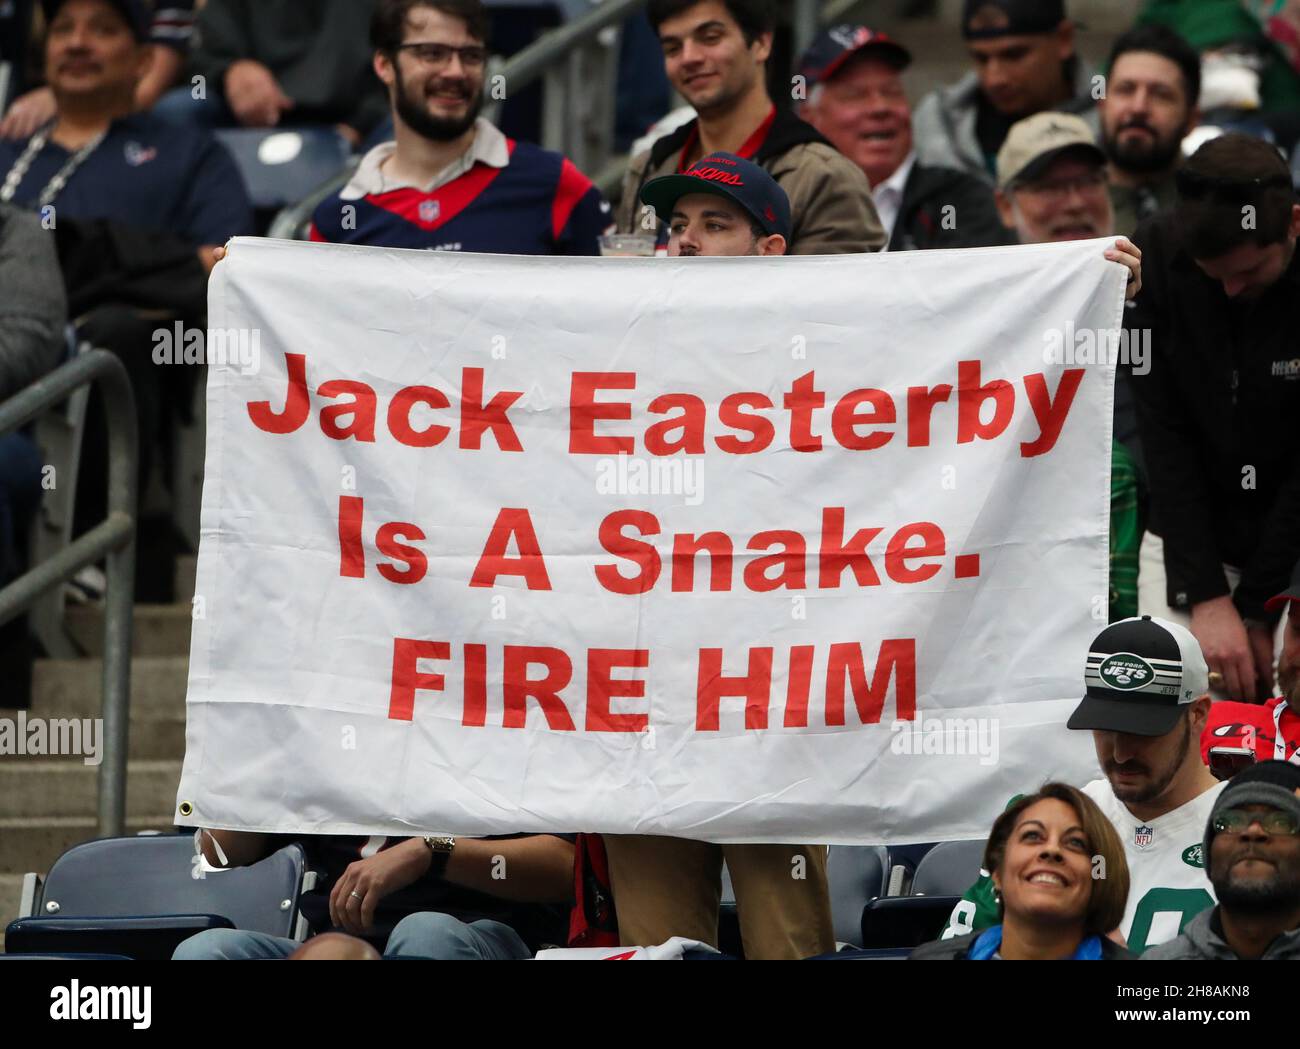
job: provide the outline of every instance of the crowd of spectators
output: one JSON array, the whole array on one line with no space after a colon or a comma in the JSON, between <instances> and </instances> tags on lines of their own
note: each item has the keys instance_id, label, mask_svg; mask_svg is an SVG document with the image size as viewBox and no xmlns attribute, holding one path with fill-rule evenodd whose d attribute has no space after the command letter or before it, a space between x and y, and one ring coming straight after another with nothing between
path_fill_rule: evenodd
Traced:
<instances>
[{"instance_id":1,"label":"crowd of spectators","mask_svg":"<svg viewBox=\"0 0 1300 1049\"><path fill-rule=\"evenodd\" d=\"M483 116L492 39L491 8L476 0L45 0L7 5L4 60L20 87L0 117L0 401L54 368L78 341L109 349L124 362L134 390L145 482L197 377L192 369L158 368L151 355L159 325L205 328L206 281L230 237L264 231L237 162L213 133L223 128L324 130L355 152L355 169L314 207L308 238L333 243L518 254L598 255L631 238L667 257L789 255L976 248L1107 238L1106 258L1129 268L1127 325L1149 352L1120 361L1112 447L1110 620L1085 663L1086 694L1068 727L1093 732L1102 778L1081 787L1049 782L992 817L982 876L954 911L944 935L917 958L1296 957L1300 952L1300 465L1292 437L1300 409L1300 207L1288 158L1300 135L1300 30L1287 11L1241 0L1147 0L1096 71L1087 63L1064 0L965 0L959 17L970 73L912 104L904 74L914 59L904 42L862 24L830 26L796 61L788 84L773 66L778 17L771 0L650 0L640 31L659 42L663 77L690 109L632 155L615 203L566 157L506 133ZM677 935L716 945L723 859L736 887L747 957L806 957L834 950L824 847L813 844L722 846L668 838L576 835L485 840L318 838L304 842L325 883L315 899L309 957L528 957L543 943L652 945ZM23 535L40 494L40 453L27 432L0 438L0 585L21 572ZM103 410L91 402L76 505L83 527L103 514ZM288 957L299 945L225 930L185 943L177 957ZM261 860L279 839L217 831L202 835L203 861L219 867ZM1167 680L1137 692L1114 689L1099 668L1117 651L1156 661ZM501 882L487 868L506 852L512 876Z\"/></svg>"}]
</instances>

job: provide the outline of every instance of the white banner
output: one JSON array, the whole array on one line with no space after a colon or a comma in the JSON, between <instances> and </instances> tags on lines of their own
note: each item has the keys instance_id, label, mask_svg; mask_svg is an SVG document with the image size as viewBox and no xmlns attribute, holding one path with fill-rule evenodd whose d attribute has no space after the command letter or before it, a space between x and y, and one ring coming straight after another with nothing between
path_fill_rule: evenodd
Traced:
<instances>
[{"instance_id":1,"label":"white banner","mask_svg":"<svg viewBox=\"0 0 1300 1049\"><path fill-rule=\"evenodd\" d=\"M1081 784L1097 775L1090 736L1063 728L1082 687L1087 644L1105 622L1113 361L1126 272L1103 258L1104 242L1005 249L777 259L562 259L431 253L237 239L211 281L207 464L178 823L248 830L341 833L643 832L719 841L890 843L982 836L1010 796L1054 777Z\"/></svg>"}]
</instances>

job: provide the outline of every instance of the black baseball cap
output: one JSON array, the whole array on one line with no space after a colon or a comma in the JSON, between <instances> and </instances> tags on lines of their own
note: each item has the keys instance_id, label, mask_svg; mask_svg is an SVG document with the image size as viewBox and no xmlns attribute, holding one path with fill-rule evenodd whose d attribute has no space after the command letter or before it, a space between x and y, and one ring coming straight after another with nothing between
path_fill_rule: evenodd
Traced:
<instances>
[{"instance_id":1,"label":"black baseball cap","mask_svg":"<svg viewBox=\"0 0 1300 1049\"><path fill-rule=\"evenodd\" d=\"M1175 727L1184 709L1209 691L1209 670L1198 642L1186 628L1162 619L1143 616L1118 621L1104 629L1092 643L1085 667L1086 694L1067 722L1068 729L1112 731L1150 737L1165 735Z\"/></svg>"},{"instance_id":2,"label":"black baseball cap","mask_svg":"<svg viewBox=\"0 0 1300 1049\"><path fill-rule=\"evenodd\" d=\"M894 66L900 72L913 61L910 52L886 35L865 26L845 23L833 26L819 34L805 52L799 63L800 72L809 87L830 80L852 56L862 53L871 53Z\"/></svg>"},{"instance_id":3,"label":"black baseball cap","mask_svg":"<svg viewBox=\"0 0 1300 1049\"><path fill-rule=\"evenodd\" d=\"M651 180L642 189L641 202L654 208L658 216L666 222L679 198L690 194L707 193L721 196L736 202L768 235L779 234L789 239L792 225L791 210L787 194L773 178L760 166L731 153L717 152L702 158L683 173L664 176Z\"/></svg>"},{"instance_id":4,"label":"black baseball cap","mask_svg":"<svg viewBox=\"0 0 1300 1049\"><path fill-rule=\"evenodd\" d=\"M1294 567L1288 589L1268 600L1265 605L1266 610L1270 612L1276 611L1281 609L1290 602L1300 602L1300 560Z\"/></svg>"},{"instance_id":5,"label":"black baseball cap","mask_svg":"<svg viewBox=\"0 0 1300 1049\"><path fill-rule=\"evenodd\" d=\"M149 40L152 18L141 0L102 0L118 11L124 18L139 43ZM47 24L52 21L67 0L41 0Z\"/></svg>"},{"instance_id":6,"label":"black baseball cap","mask_svg":"<svg viewBox=\"0 0 1300 1049\"><path fill-rule=\"evenodd\" d=\"M1064 0L965 0L961 22L963 35L966 40L990 39L1005 36L1042 34L1054 31L1066 17Z\"/></svg>"}]
</instances>

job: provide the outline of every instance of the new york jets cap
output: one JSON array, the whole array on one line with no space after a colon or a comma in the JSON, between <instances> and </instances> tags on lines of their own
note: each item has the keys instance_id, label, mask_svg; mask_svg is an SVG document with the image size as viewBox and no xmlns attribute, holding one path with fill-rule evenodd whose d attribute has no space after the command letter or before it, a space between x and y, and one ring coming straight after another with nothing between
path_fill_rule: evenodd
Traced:
<instances>
[{"instance_id":1,"label":"new york jets cap","mask_svg":"<svg viewBox=\"0 0 1300 1049\"><path fill-rule=\"evenodd\" d=\"M1185 707L1209 692L1209 670L1198 642L1186 628L1162 619L1144 616L1122 620L1105 628L1092 643L1085 669L1086 694L1067 722L1068 728L1112 731L1144 736L1162 736L1173 729Z\"/></svg>"}]
</instances>

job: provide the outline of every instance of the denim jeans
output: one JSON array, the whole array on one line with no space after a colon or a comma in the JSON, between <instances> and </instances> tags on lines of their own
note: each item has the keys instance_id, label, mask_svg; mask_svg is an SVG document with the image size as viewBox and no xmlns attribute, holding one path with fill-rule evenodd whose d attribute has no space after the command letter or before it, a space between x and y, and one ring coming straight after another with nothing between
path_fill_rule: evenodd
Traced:
<instances>
[{"instance_id":1,"label":"denim jeans","mask_svg":"<svg viewBox=\"0 0 1300 1049\"><path fill-rule=\"evenodd\" d=\"M515 931L503 923L487 920L465 923L450 915L436 912L422 912L409 915L398 923L389 937L384 954L385 958L414 958L438 960L517 960L531 958L531 953ZM296 941L255 932L217 928L199 933L180 944L173 954L173 960L226 960L285 959L301 945Z\"/></svg>"}]
</instances>

